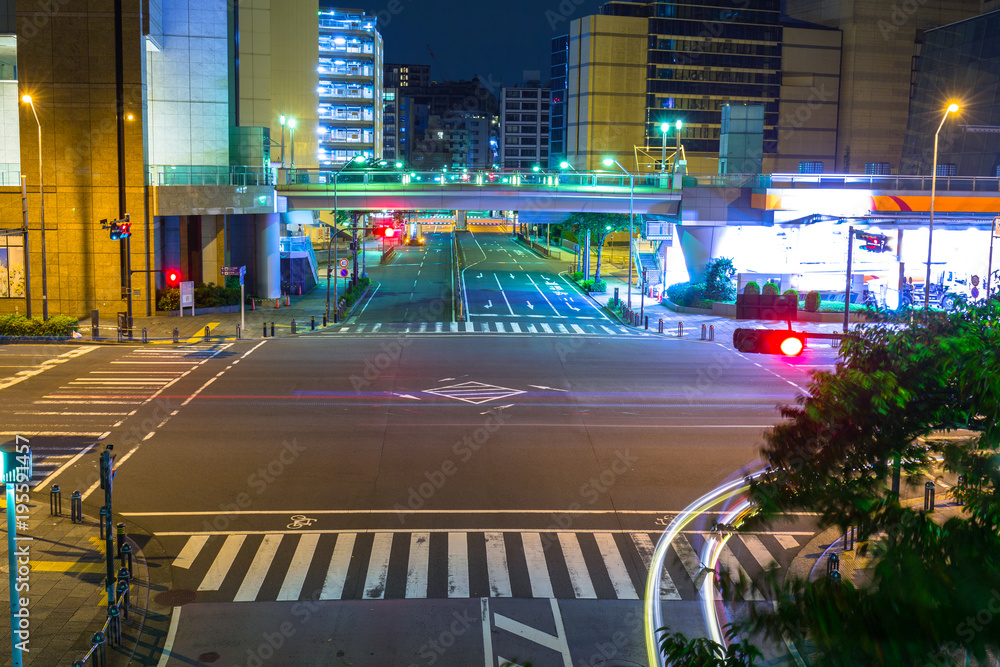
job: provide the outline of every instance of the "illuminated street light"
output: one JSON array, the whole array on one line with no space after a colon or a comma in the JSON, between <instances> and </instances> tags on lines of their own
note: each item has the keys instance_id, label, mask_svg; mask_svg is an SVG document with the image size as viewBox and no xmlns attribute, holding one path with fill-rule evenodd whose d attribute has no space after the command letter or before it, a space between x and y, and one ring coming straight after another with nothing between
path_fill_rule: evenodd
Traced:
<instances>
[{"instance_id":1,"label":"illuminated street light","mask_svg":"<svg viewBox=\"0 0 1000 667\"><path fill-rule=\"evenodd\" d=\"M287 124L290 129L291 158L291 169L295 170L295 152L294 135L295 129L297 125L297 121L293 118L287 120Z\"/></svg>"},{"instance_id":2,"label":"illuminated street light","mask_svg":"<svg viewBox=\"0 0 1000 667\"><path fill-rule=\"evenodd\" d=\"M951 103L947 108L935 133L934 138L933 164L932 167L932 184L930 208L929 234L928 245L928 257L926 270L925 289L925 311L929 310L929 302L931 278L932 244L933 237L935 205L937 170L939 134L949 114L958 112L960 106L955 103Z\"/></svg>"},{"instance_id":3,"label":"illuminated street light","mask_svg":"<svg viewBox=\"0 0 1000 667\"><path fill-rule=\"evenodd\" d=\"M280 144L281 152L280 158L281 164L281 168L284 169L285 163L284 165L285 158L284 154L285 148L285 136L284 136L287 119L285 115L279 115L279 123L281 127L281 140Z\"/></svg>"},{"instance_id":4,"label":"illuminated street light","mask_svg":"<svg viewBox=\"0 0 1000 667\"><path fill-rule=\"evenodd\" d=\"M562 161L559 165L560 170L572 169L572 171L579 173L577 169L571 165L568 161Z\"/></svg>"},{"instance_id":5,"label":"illuminated street light","mask_svg":"<svg viewBox=\"0 0 1000 667\"><path fill-rule=\"evenodd\" d=\"M633 231L634 209L634 175L626 169L615 159L611 157L608 157L603 160L603 165L608 166L617 165L620 169L628 175L630 179L630 202L629 225L629 267L627 296L628 300L628 308L631 308L631 297L633 277Z\"/></svg>"},{"instance_id":6,"label":"illuminated street light","mask_svg":"<svg viewBox=\"0 0 1000 667\"><path fill-rule=\"evenodd\" d=\"M22 102L30 106L38 129L39 186L40 202L40 229L42 264L42 298L43 320L48 320L47 285L47 273L45 239L45 219L42 150L42 129L31 96L25 93L22 98ZM25 264L28 265L30 259L25 252ZM27 296L30 301L30 293Z\"/></svg>"},{"instance_id":7,"label":"illuminated street light","mask_svg":"<svg viewBox=\"0 0 1000 667\"><path fill-rule=\"evenodd\" d=\"M670 127L669 123L665 122L661 124L660 129L662 134L661 149L661 173L665 172L666 168L666 140Z\"/></svg>"},{"instance_id":8,"label":"illuminated street light","mask_svg":"<svg viewBox=\"0 0 1000 667\"><path fill-rule=\"evenodd\" d=\"M337 194L338 178L340 173L352 165L364 163L368 160L363 154L359 154L344 164L339 170L335 172L333 177L335 201L334 216L331 239L328 245L328 265L326 311L327 318L329 321L330 313L330 282L331 274L334 270L334 266L331 260L332 245L337 232L336 223L337 225L338 205ZM334 297L336 301L336 291Z\"/></svg>"}]
</instances>

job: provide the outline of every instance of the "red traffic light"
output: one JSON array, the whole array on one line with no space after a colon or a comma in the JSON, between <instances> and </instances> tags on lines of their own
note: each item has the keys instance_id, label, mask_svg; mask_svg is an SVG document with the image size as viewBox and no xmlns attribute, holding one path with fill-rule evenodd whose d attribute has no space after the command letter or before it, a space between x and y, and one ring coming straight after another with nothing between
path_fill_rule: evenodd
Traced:
<instances>
[{"instance_id":1,"label":"red traffic light","mask_svg":"<svg viewBox=\"0 0 1000 667\"><path fill-rule=\"evenodd\" d=\"M734 348L740 352L794 356L801 355L805 348L805 336L801 333L788 330L754 329L745 329L739 328L734 331L733 338Z\"/></svg>"},{"instance_id":2,"label":"red traffic light","mask_svg":"<svg viewBox=\"0 0 1000 667\"><path fill-rule=\"evenodd\" d=\"M172 270L166 270L165 273L166 283L168 287L174 288L179 286L181 276L179 271L171 269Z\"/></svg>"}]
</instances>

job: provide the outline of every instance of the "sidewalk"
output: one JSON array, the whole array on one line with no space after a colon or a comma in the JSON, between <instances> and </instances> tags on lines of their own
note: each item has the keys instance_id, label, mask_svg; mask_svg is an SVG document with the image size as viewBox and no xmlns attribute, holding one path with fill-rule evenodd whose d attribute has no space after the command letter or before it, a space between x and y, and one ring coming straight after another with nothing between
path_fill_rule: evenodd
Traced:
<instances>
[{"instance_id":1,"label":"sidewalk","mask_svg":"<svg viewBox=\"0 0 1000 667\"><path fill-rule=\"evenodd\" d=\"M22 654L24 664L42 667L70 667L91 649L93 636L102 629L108 617L107 596L104 586L106 574L105 543L100 537L98 520L85 514L82 523L71 523L68 493L63 492L62 516L50 516L49 493L49 489L32 492L26 528L19 532L19 550L27 545L31 570L27 577L28 588L18 593L26 603L29 638ZM134 552L133 581L130 591L129 619L122 623L123 641L121 646L106 648L109 665L126 665L137 648L137 637L145 631L150 584L145 557L137 544L129 539ZM11 644L9 630L0 633L0 655L5 656L1 664L10 664ZM5 538L0 559L5 579L8 572ZM120 560L115 560L116 574L121 565Z\"/></svg>"},{"instance_id":2,"label":"sidewalk","mask_svg":"<svg viewBox=\"0 0 1000 667\"><path fill-rule=\"evenodd\" d=\"M242 339L262 339L265 322L268 328L267 336L271 337L271 323L274 322L274 333L277 337L291 335L291 322L295 319L297 333L311 330L313 317L317 331L321 329L327 303L325 256L320 261L318 286L307 294L290 296L258 303L254 311L248 304L245 308L245 328L242 334ZM134 316L134 341L141 341L144 327L150 340L172 341L173 329L178 328L180 342L203 342L207 326L213 339L235 340L241 317L240 311L229 313L199 314L197 308L193 317L187 309L183 317L156 315L149 317L140 316L142 306L137 305ZM377 241L369 241L364 260L368 270L379 266L381 255ZM105 340L117 341L116 322L106 318L101 324L100 337ZM80 321L80 332L85 342L91 340L91 319L86 317ZM337 296L342 296L346 288L347 280L339 277ZM331 286L331 322L327 325L332 327L332 314L335 302L333 290ZM359 256L359 275L362 271L362 262Z\"/></svg>"}]
</instances>

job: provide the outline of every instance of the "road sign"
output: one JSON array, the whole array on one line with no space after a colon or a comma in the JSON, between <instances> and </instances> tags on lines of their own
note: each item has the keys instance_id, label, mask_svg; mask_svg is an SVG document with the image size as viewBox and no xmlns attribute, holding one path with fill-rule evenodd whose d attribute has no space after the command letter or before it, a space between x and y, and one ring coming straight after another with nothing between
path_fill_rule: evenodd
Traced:
<instances>
[{"instance_id":1,"label":"road sign","mask_svg":"<svg viewBox=\"0 0 1000 667\"><path fill-rule=\"evenodd\" d=\"M194 298L194 281L189 281L187 282L181 282L179 286L180 288L180 315L183 316L183 310L188 307L192 309L192 315L194 315L194 309L195 305Z\"/></svg>"},{"instance_id":2,"label":"road sign","mask_svg":"<svg viewBox=\"0 0 1000 667\"><path fill-rule=\"evenodd\" d=\"M0 457L2 464L3 482L7 484L28 483L32 475L32 454L26 440L19 438L14 442L8 442L0 447Z\"/></svg>"},{"instance_id":3,"label":"road sign","mask_svg":"<svg viewBox=\"0 0 1000 667\"><path fill-rule=\"evenodd\" d=\"M978 275L974 275L970 278L973 286L978 286L980 282L980 279Z\"/></svg>"},{"instance_id":4,"label":"road sign","mask_svg":"<svg viewBox=\"0 0 1000 667\"><path fill-rule=\"evenodd\" d=\"M343 269L339 272L341 276L346 278L349 274L349 272L347 269Z\"/></svg>"},{"instance_id":5,"label":"road sign","mask_svg":"<svg viewBox=\"0 0 1000 667\"><path fill-rule=\"evenodd\" d=\"M246 269L245 265L238 267L222 267L221 272L221 276L241 276L245 275Z\"/></svg>"},{"instance_id":6,"label":"road sign","mask_svg":"<svg viewBox=\"0 0 1000 667\"><path fill-rule=\"evenodd\" d=\"M340 259L338 263L339 263L339 265L342 269L346 269L347 268L349 264L349 260L345 258L346 259Z\"/></svg>"}]
</instances>

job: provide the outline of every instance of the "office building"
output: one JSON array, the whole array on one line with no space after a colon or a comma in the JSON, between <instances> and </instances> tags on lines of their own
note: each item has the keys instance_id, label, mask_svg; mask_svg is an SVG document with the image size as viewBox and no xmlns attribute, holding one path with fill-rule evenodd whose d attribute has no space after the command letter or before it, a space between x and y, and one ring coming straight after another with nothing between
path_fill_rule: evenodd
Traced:
<instances>
[{"instance_id":1,"label":"office building","mask_svg":"<svg viewBox=\"0 0 1000 667\"><path fill-rule=\"evenodd\" d=\"M549 133L551 88L537 86L531 87L504 87L501 92L501 117L500 164L505 169L530 169L535 166L547 168L549 161Z\"/></svg>"},{"instance_id":2,"label":"office building","mask_svg":"<svg viewBox=\"0 0 1000 667\"><path fill-rule=\"evenodd\" d=\"M397 100L402 94L406 99L406 123L399 124L401 134L406 134L409 142L399 154L407 165L415 169L432 168L427 165L437 164L441 166L443 150L436 144L437 136L427 131L448 128L456 130L467 129L470 133L470 154L460 161L469 168L486 169L499 163L499 104L497 98L477 77L470 81L447 81L419 87L411 86L397 93Z\"/></svg>"},{"instance_id":3,"label":"office building","mask_svg":"<svg viewBox=\"0 0 1000 667\"><path fill-rule=\"evenodd\" d=\"M551 90L549 144L549 160L548 165L550 169L558 169L561 163L566 160L566 107L569 36L563 35L552 40L551 52L550 86Z\"/></svg>"},{"instance_id":4,"label":"office building","mask_svg":"<svg viewBox=\"0 0 1000 667\"><path fill-rule=\"evenodd\" d=\"M320 7L318 31L319 56L318 109L319 120L317 130L319 147L317 155L320 166L341 166L359 154L371 159L381 159L383 147L383 65L382 38L376 28L377 18L360 10Z\"/></svg>"},{"instance_id":5,"label":"office building","mask_svg":"<svg viewBox=\"0 0 1000 667\"><path fill-rule=\"evenodd\" d=\"M429 65L397 64L384 64L384 88L399 88L429 86L431 82Z\"/></svg>"},{"instance_id":6,"label":"office building","mask_svg":"<svg viewBox=\"0 0 1000 667\"><path fill-rule=\"evenodd\" d=\"M939 139L938 175L978 176L1000 178L1000 39L1000 9L986 14L927 31L923 35L910 105L910 112L902 158L902 172L908 174L931 174L933 167L933 139L948 105L953 102L960 105L959 112L950 115L941 128Z\"/></svg>"}]
</instances>

